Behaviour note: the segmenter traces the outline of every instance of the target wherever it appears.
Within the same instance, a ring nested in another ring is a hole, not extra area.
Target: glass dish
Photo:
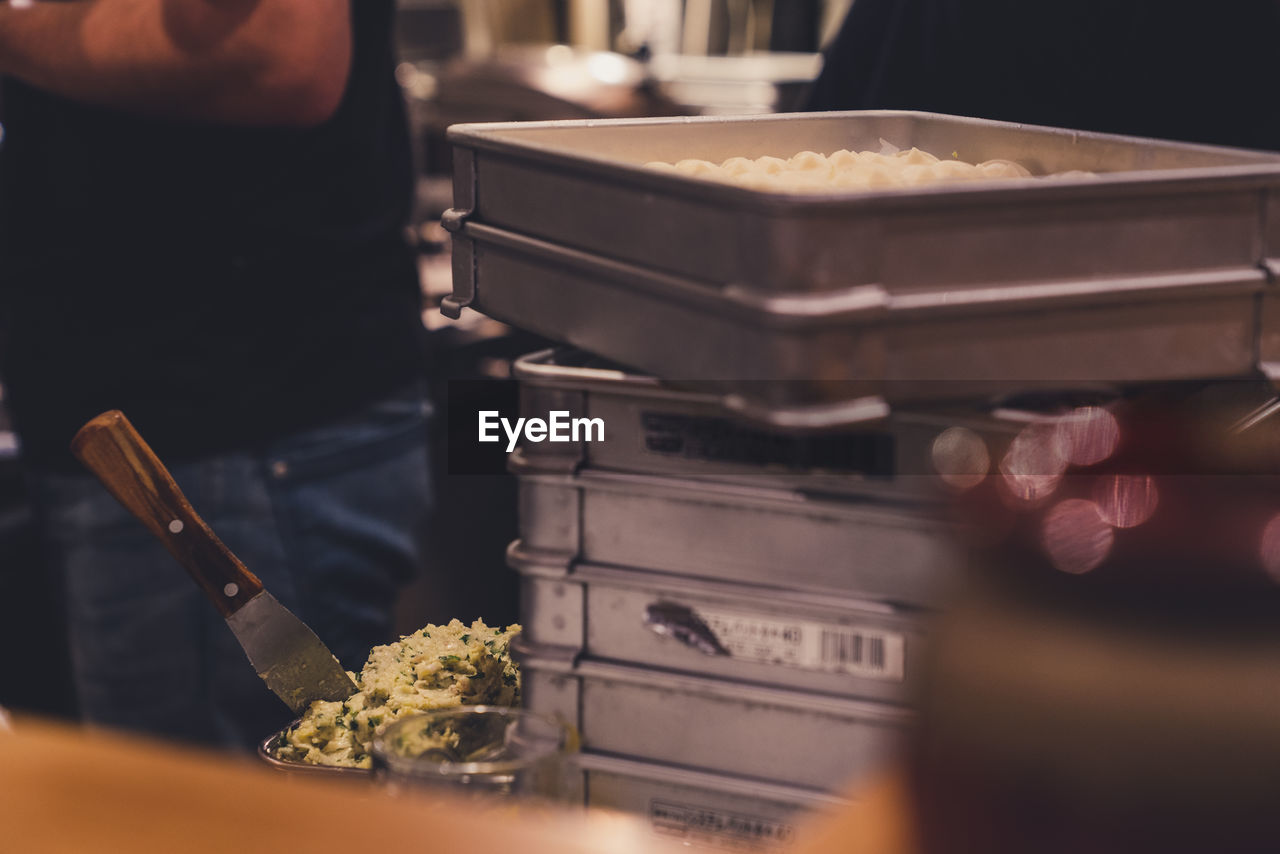
[[[406,717],[387,727],[372,743],[374,777],[394,786],[449,788],[462,795],[516,797],[566,804],[573,798],[566,758],[577,750],[577,736],[569,726],[553,719],[521,709],[490,706],[461,706]]]

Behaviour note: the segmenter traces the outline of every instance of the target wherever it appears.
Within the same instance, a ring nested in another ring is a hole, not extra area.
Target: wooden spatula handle
[[[262,584],[214,534],[192,507],[168,471],[123,414],[113,410],[97,416],[78,431],[71,444],[71,451],[103,484],[113,496],[151,531],[200,586],[223,616],[230,616],[263,589]]]

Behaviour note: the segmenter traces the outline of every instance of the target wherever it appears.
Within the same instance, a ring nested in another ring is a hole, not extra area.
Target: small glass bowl
[[[374,739],[371,750],[375,778],[394,786],[434,787],[453,790],[462,795],[516,797],[568,804],[572,798],[567,757],[577,750],[577,736],[569,726],[543,715],[516,708],[489,706],[462,706],[409,716],[393,723]]]

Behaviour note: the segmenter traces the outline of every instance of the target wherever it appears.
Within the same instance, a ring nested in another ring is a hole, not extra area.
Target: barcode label
[[[887,665],[886,648],[886,638],[882,635],[870,635],[865,633],[823,629],[821,635],[821,659],[824,664],[829,664],[839,667],[843,666],[868,667],[878,672],[884,671]]]
[[[906,642],[902,634],[861,626],[774,618],[697,607],[696,613],[704,621],[731,656],[740,660],[828,672],[836,672],[866,678],[900,681],[904,678]]]

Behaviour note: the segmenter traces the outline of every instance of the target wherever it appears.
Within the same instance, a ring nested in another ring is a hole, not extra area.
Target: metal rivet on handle
[[[239,593],[239,586],[235,583],[229,583],[224,586],[223,591],[228,598],[233,598]]]
[[[176,534],[181,533],[184,529],[184,523],[180,520],[175,519],[168,524],[168,529],[171,533]]]

